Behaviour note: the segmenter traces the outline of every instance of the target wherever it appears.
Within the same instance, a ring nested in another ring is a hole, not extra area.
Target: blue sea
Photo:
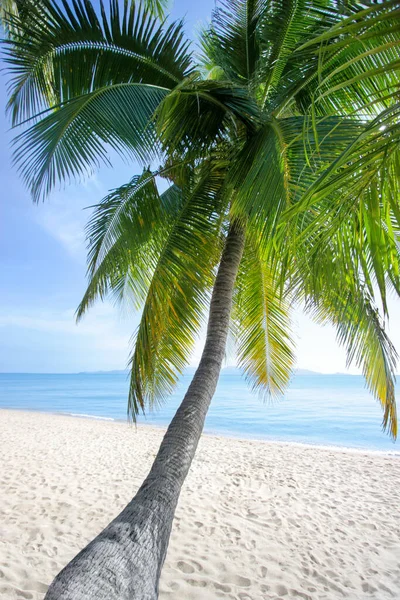
[[[279,401],[265,402],[251,391],[239,371],[234,369],[227,369],[222,371],[217,390],[206,420],[205,432],[235,437],[292,442],[326,446],[335,446],[393,452],[400,455],[399,442],[393,443],[381,427],[382,413],[379,405],[367,391],[362,377],[349,375],[295,374],[286,395]],[[7,408],[49,412],[114,420],[126,420],[128,380],[126,373],[83,373],[79,374],[0,374],[0,408]],[[182,378],[175,392],[160,409],[139,418],[139,422],[160,426],[168,425],[193,375],[190,370]]]

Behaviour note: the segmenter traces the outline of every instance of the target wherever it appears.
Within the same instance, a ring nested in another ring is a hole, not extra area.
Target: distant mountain
[[[323,373],[305,369],[295,369],[294,372],[295,375],[323,375]]]

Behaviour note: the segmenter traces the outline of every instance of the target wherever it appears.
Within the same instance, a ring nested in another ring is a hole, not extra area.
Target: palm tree
[[[149,474],[128,506],[59,573],[47,592],[47,600],[128,599],[155,600],[179,493],[195,453],[223,361],[230,326],[237,340],[238,360],[253,387],[271,395],[282,393],[289,380],[295,354],[290,332],[290,308],[299,300],[316,319],[334,324],[351,360],[362,367],[367,383],[385,411],[383,423],[395,438],[397,429],[394,381],[396,357],[377,307],[387,316],[387,288],[400,293],[399,243],[400,227],[399,194],[400,138],[398,93],[400,4],[392,1],[376,4],[322,0],[226,0],[214,10],[211,25],[202,32],[200,56],[195,60],[183,35],[182,24],[161,22],[129,0],[120,5],[114,0],[96,12],[89,0],[43,0],[30,4],[29,19],[8,15],[10,38],[5,42],[11,79],[9,104],[14,124],[25,124],[16,141],[16,162],[36,201],[49,192],[56,182],[84,176],[115,153],[142,163],[143,172],[112,192],[96,207],[88,225],[89,285],[77,313],[79,319],[96,299],[110,293],[143,311],[132,356],[128,411],[131,418],[167,397],[186,365],[207,309],[209,313],[206,340],[200,363],[188,390],[165,435]],[[170,183],[162,194],[157,187],[159,177]]]

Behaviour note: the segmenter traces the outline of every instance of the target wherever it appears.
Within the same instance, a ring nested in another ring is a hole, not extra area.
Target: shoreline
[[[369,454],[396,458],[400,458],[400,449],[386,450],[382,450],[365,447],[353,446],[345,446],[330,444],[319,444],[308,442],[303,442],[288,440],[284,440],[277,438],[271,439],[255,437],[242,437],[231,432],[227,434],[205,429],[202,434],[202,436],[219,439],[225,439],[238,441],[287,446],[293,446],[303,448],[311,448],[344,453]],[[124,424],[129,426],[136,427],[136,425],[131,423],[126,419],[118,419],[111,417],[98,416],[81,413],[73,413],[57,411],[45,411],[33,409],[31,410],[15,408],[0,407],[0,411],[16,412],[19,413],[52,415],[85,420],[90,420],[107,423]],[[167,431],[168,423],[164,424],[144,423],[142,422],[137,425],[138,430],[142,427],[157,431]]]

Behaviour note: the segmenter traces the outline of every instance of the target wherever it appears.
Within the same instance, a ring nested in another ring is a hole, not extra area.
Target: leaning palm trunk
[[[225,351],[230,318],[233,290],[244,246],[244,229],[235,223],[230,228],[216,279],[211,302],[206,342],[200,363],[182,403],[168,428],[150,472],[136,495],[121,513],[61,571],[49,588],[45,600],[156,600],[158,596],[158,584],[168,545],[174,515],[181,489],[193,459],[202,432],[207,411],[215,391]]]

